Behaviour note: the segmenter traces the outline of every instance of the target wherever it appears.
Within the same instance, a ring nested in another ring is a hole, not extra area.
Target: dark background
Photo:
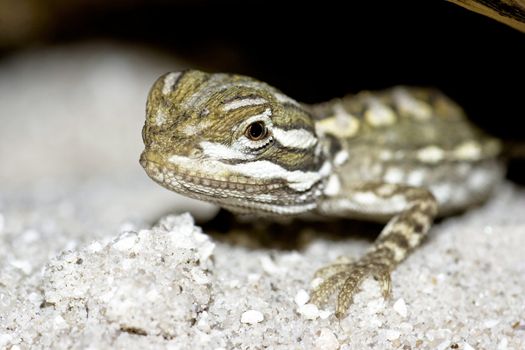
[[[0,51],[3,56],[27,47],[68,43],[82,40],[103,38],[143,45],[184,59],[191,66],[210,71],[225,71],[247,74],[268,82],[300,101],[313,103],[365,89],[379,89],[399,84],[436,86],[461,104],[474,122],[492,134],[507,140],[525,140],[522,126],[525,97],[525,34],[485,17],[444,1],[364,1],[360,2],[322,1],[309,4],[305,2],[263,1],[114,1],[109,4],[102,1],[56,1],[38,1],[38,9],[33,19],[38,25],[15,40],[5,41]],[[524,178],[523,160],[511,165],[519,178]]]

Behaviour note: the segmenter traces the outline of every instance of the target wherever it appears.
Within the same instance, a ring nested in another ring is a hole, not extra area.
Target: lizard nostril
[[[192,158],[201,158],[203,154],[203,153],[202,149],[198,148],[194,148],[190,151],[189,156]]]

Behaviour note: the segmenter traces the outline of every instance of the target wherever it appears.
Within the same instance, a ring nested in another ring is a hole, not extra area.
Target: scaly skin
[[[331,265],[317,272],[324,280],[312,293],[312,303],[321,304],[335,291],[339,291],[336,316],[342,317],[351,303],[352,297],[363,280],[371,275],[380,281],[386,297],[390,291],[390,272],[421,243],[435,217],[466,209],[487,198],[501,177],[502,169],[496,158],[499,152],[499,141],[486,136],[467,122],[461,109],[437,90],[399,87],[376,93],[365,92],[313,106],[300,104],[269,85],[245,76],[222,74],[209,74],[193,70],[180,73],[168,73],[156,81],[149,94],[143,137],[145,148],[140,161],[149,176],[164,187],[187,196],[214,203],[234,212],[270,216],[313,214],[317,217],[359,218],[387,223],[375,243],[361,259],[353,263]]]

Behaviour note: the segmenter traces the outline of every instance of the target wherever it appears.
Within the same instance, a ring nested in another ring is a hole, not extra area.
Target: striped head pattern
[[[314,122],[310,114],[298,103],[267,84],[245,76],[225,74],[209,74],[194,70],[165,74],[155,82],[148,97],[146,122],[143,129],[144,151],[141,156],[141,163],[150,177],[165,187],[187,196],[216,203],[228,209],[241,213],[260,212],[283,214],[297,214],[313,209],[331,169],[314,129]]]

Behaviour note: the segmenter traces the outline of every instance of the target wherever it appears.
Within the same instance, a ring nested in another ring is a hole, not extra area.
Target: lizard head
[[[158,79],[149,93],[146,110],[146,120],[143,130],[143,139],[145,146],[140,162],[150,177],[164,187],[184,195],[214,203],[236,212],[295,214],[313,209],[330,169],[330,163],[325,160],[324,152],[315,132],[313,119],[306,109],[271,86],[245,76],[225,74],[208,74],[193,69],[178,73],[168,73]]]

